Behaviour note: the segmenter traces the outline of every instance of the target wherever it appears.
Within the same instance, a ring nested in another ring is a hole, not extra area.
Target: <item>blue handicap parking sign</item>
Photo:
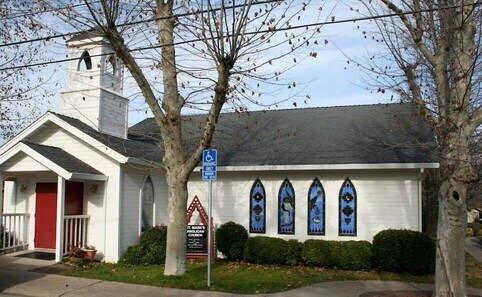
[[[202,162],[202,179],[205,181],[211,181],[216,180],[217,174],[217,150],[215,149],[207,149],[203,151]]]

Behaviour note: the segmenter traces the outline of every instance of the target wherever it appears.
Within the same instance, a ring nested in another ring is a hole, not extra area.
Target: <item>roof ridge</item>
[[[268,109],[247,111],[239,112],[235,111],[221,112],[220,115],[235,114],[244,114],[265,112],[273,112],[294,111],[317,110],[324,109],[347,108],[353,108],[375,106],[387,106],[404,105],[409,106],[414,104],[405,102],[393,102],[391,103],[373,103],[361,104],[341,105],[325,106],[303,107],[290,108],[272,109]],[[200,113],[196,114],[190,114],[182,115],[182,117],[204,116],[207,113]],[[155,117],[146,117],[146,118],[131,126],[131,127],[143,122],[143,121],[152,119]]]

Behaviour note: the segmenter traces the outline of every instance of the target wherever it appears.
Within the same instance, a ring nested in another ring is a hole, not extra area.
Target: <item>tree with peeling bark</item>
[[[90,28],[91,36],[102,36],[108,40],[118,58],[124,63],[153,115],[158,126],[163,152],[162,165],[168,185],[168,226],[165,275],[182,275],[185,271],[186,247],[186,211],[188,198],[187,183],[191,174],[199,163],[202,151],[210,146],[221,110],[228,105],[238,111],[246,111],[247,103],[264,105],[259,99],[264,95],[260,90],[267,85],[295,89],[296,82],[283,81],[280,76],[302,60],[317,57],[315,49],[320,43],[314,37],[321,32],[319,27],[302,28],[290,31],[291,26],[310,19],[317,21],[321,14],[321,9],[310,2],[268,0],[262,1],[212,1],[208,0],[182,1],[161,0],[153,1],[133,1],[101,0],[97,1],[85,1],[84,9],[77,8],[58,12],[56,16],[71,27],[84,30]],[[188,108],[206,111],[206,116],[197,135],[184,135],[182,112]],[[41,1],[44,5],[54,7],[49,1]],[[287,96],[284,100],[295,100]]]
[[[383,44],[390,54],[390,58],[378,56],[372,56],[368,65],[363,67],[381,86],[379,90],[388,87],[401,95],[402,100],[414,102],[433,127],[439,146],[440,170],[440,187],[438,191],[438,221],[436,245],[437,249],[435,287],[433,296],[440,297],[466,296],[465,255],[464,241],[467,218],[467,195],[469,187],[478,177],[471,161],[470,146],[482,122],[482,113],[480,92],[481,72],[480,46],[481,30],[481,10],[476,1],[422,1],[418,0],[402,1],[379,0],[363,3],[371,15],[390,13],[394,17],[375,20],[377,28],[374,39]]]

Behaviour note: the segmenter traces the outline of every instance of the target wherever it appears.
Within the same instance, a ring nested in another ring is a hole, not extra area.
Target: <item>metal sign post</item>
[[[208,252],[207,275],[207,286],[210,287],[211,283],[211,270],[212,248],[212,181],[216,180],[217,174],[217,149],[207,149],[203,151],[202,176],[203,181],[208,181],[208,244]]]
[[[208,203],[208,214],[209,218],[208,225],[208,255],[207,276],[207,286],[210,287],[211,281],[211,273],[212,243],[212,233],[211,235],[212,229],[212,218],[211,220],[212,214],[212,181],[207,182],[209,186]]]

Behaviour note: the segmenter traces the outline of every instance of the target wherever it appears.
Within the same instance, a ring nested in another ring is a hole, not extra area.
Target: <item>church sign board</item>
[[[186,241],[187,255],[188,259],[198,259],[202,258],[207,257],[208,251],[208,216],[201,203],[196,195],[187,210],[187,226]],[[199,222],[193,222],[195,223],[190,225],[193,214],[196,210],[199,214]],[[214,243],[213,245],[213,251],[217,250]]]
[[[208,252],[208,228],[203,225],[187,225],[187,253],[199,253],[204,254]]]

